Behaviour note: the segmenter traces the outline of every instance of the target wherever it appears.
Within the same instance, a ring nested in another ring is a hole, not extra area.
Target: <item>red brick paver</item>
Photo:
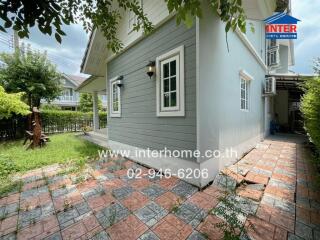
[[[144,177],[133,179],[127,179],[126,175],[128,168],[136,164],[129,160],[122,161],[118,164],[119,157],[115,157],[112,161],[92,163],[95,168],[90,170],[91,177],[81,183],[75,183],[71,181],[76,173],[54,176],[64,169],[57,165],[31,171],[21,176],[24,182],[21,193],[13,193],[0,199],[0,206],[3,213],[0,222],[0,238],[7,239],[16,235],[17,239],[45,239],[50,236],[64,239],[90,239],[101,233],[101,237],[106,236],[112,240],[117,239],[125,240],[137,239],[146,233],[155,235],[160,239],[188,239],[191,234],[202,234],[210,239],[222,239],[223,233],[216,225],[222,222],[221,218],[214,216],[210,210],[218,205],[220,197],[225,194],[224,190],[214,185],[209,186],[201,191],[196,192],[185,198],[181,198],[175,188],[182,181],[173,177],[169,178],[151,179]],[[255,216],[250,215],[245,222],[249,235],[253,239],[288,239],[315,239],[319,236],[320,222],[320,192],[315,183],[318,178],[317,171],[309,161],[308,152],[300,142],[287,137],[280,139],[268,139],[261,143],[236,164],[244,169],[243,175],[237,175],[230,169],[223,172],[234,178],[238,179],[237,194],[244,198],[251,199],[257,202],[257,209]],[[199,210],[205,215],[197,221],[191,221]],[[110,226],[108,215],[113,214],[117,215]],[[148,168],[140,166],[144,175],[148,173]],[[120,170],[110,170],[110,168],[118,169],[120,163]],[[186,213],[180,212],[183,208]],[[118,207],[112,210],[112,206]]]
[[[190,235],[192,231],[192,227],[189,225],[185,223],[174,215],[173,214],[169,214],[162,220],[153,227],[153,230],[156,235],[161,239],[165,240],[178,239],[185,239]]]
[[[223,237],[223,233],[217,226],[217,224],[222,222],[222,220],[221,219],[211,215],[209,215],[204,221],[204,222],[199,225],[197,229],[200,232],[206,235],[209,239],[213,239],[213,240],[217,239],[222,239]]]
[[[207,211],[212,209],[213,208],[219,203],[219,199],[208,194],[203,192],[196,192],[189,200],[190,202],[196,205],[200,208],[207,210]]]
[[[155,198],[155,202],[164,208],[170,211],[174,206],[176,206],[180,205],[182,201],[180,197],[175,194],[171,192],[166,192],[166,193],[160,196],[156,199]]]
[[[116,224],[110,227],[107,231],[113,240],[125,240],[136,239],[140,236],[146,231],[147,231],[148,227],[136,217],[134,215],[130,215],[130,216]]]
[[[246,176],[245,179],[246,181],[254,183],[267,185],[268,181],[269,181],[269,177],[262,174],[258,174],[253,172],[249,172]]]
[[[141,193],[137,192],[134,192],[128,197],[121,201],[121,203],[131,211],[133,211],[137,210],[141,208],[147,204],[149,200],[146,196]]]

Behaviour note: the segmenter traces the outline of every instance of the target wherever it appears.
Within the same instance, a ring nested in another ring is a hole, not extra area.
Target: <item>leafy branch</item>
[[[36,26],[43,34],[54,35],[56,40],[61,43],[62,37],[66,35],[62,28],[64,25],[68,25],[76,23],[81,23],[85,31],[91,31],[97,27],[103,34],[107,41],[107,47],[114,52],[122,50],[123,44],[117,35],[117,30],[122,16],[127,12],[132,12],[136,17],[136,22],[132,28],[136,31],[142,30],[146,35],[153,31],[153,26],[142,6],[140,0],[38,0],[2,0],[0,3],[0,17],[4,22],[0,27],[0,31],[6,31],[6,27],[16,30],[20,38],[29,37],[29,28]],[[238,26],[242,32],[246,33],[246,17],[242,5],[242,0],[207,0],[206,4],[213,10],[226,25],[225,27],[226,37],[231,28],[234,32]],[[168,9],[170,13],[175,13],[177,24],[184,23],[189,27],[192,26],[195,17],[202,17],[202,10],[201,0],[165,0]]]

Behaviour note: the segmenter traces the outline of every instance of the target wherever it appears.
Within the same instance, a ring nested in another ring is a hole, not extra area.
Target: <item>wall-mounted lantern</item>
[[[147,75],[150,77],[151,80],[151,78],[155,73],[155,63],[154,61],[150,61],[148,65],[146,65],[146,71]]]
[[[116,79],[116,84],[118,87],[122,87],[123,85],[123,76],[122,75],[120,76]]]

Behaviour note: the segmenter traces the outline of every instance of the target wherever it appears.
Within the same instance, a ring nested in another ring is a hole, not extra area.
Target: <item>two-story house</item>
[[[79,76],[66,74],[62,74],[62,76],[60,80],[62,87],[61,95],[56,99],[54,100],[49,103],[58,106],[63,110],[70,110],[74,111],[78,108],[80,101],[80,93],[75,90],[87,79],[87,78]],[[102,104],[103,108],[106,109],[107,107],[107,99],[106,95],[102,95],[98,96],[100,97]],[[42,103],[46,104],[46,101]]]
[[[276,87],[274,77],[268,78],[272,74],[287,72],[288,66],[294,62],[292,41],[270,42],[265,39],[265,25],[263,20],[275,13],[278,0],[243,0],[243,5],[249,24],[254,26],[255,31],[244,34],[238,29],[228,33],[229,52],[226,45],[225,25],[203,1],[203,17],[195,19],[194,25],[189,29],[182,24],[177,26],[174,14],[169,14],[164,0],[143,0],[141,3],[145,13],[155,26],[155,30],[151,35],[145,36],[142,31],[132,31],[132,22],[136,18],[129,12],[123,12],[117,35],[125,45],[121,53],[114,53],[106,48],[106,41],[98,30],[93,31],[82,63],[82,72],[93,75],[84,86],[77,89],[81,92],[91,92],[96,95],[102,92],[108,93],[109,110],[108,115],[108,130],[105,139],[105,144],[114,150],[127,150],[131,159],[158,169],[169,169],[175,176],[181,170],[208,170],[208,176],[183,175],[185,180],[200,187],[204,186],[213,179],[222,167],[238,159],[256,145],[269,131],[271,116],[272,102],[275,94],[272,90]],[[160,155],[164,149],[181,152],[185,150],[193,152],[192,156]],[[149,150],[159,151],[159,156],[141,155],[137,156],[136,152]],[[277,45],[276,60],[270,55],[274,45]],[[229,148],[238,154],[225,154]],[[147,72],[151,73],[154,68],[154,73],[150,78]],[[280,58],[277,67],[273,63]],[[289,6],[284,9],[277,9],[283,11],[288,10]]]

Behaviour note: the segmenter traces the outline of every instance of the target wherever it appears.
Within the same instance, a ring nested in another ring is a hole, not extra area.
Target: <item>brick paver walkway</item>
[[[244,219],[245,224],[251,223],[254,227],[249,229],[249,238],[254,239],[320,239],[320,194],[315,184],[316,173],[307,160],[307,153],[301,144],[294,139],[284,141],[278,138],[265,140],[236,164],[223,171],[224,175],[218,176],[212,185],[201,191],[189,184],[176,178],[150,178],[146,176],[130,180],[127,176],[127,168],[141,168],[143,174],[149,170],[129,160],[120,158],[107,161],[100,160],[87,169],[80,177],[66,171],[57,165],[29,172],[22,177],[23,185],[21,192],[12,193],[0,200],[0,239],[111,239],[115,240],[138,239],[143,240],[150,239],[222,239],[222,233],[215,225],[223,220],[212,214],[212,209],[218,205],[223,179],[227,174],[231,186],[241,198],[249,202],[251,215]]]

